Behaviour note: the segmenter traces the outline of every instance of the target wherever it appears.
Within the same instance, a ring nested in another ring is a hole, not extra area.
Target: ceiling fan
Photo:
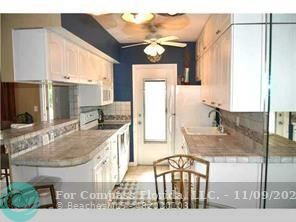
[[[188,45],[185,43],[177,42],[173,42],[179,38],[175,36],[170,36],[164,37],[156,36],[154,37],[150,35],[142,42],[129,45],[122,46],[122,48],[126,48],[138,46],[143,45],[148,45],[144,50],[145,54],[152,56],[160,55],[165,51],[164,47],[161,46],[163,45],[167,46],[180,47],[185,47]]]

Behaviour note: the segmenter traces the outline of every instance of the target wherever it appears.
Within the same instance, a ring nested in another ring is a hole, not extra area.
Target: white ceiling
[[[166,36],[173,35],[179,37],[179,41],[196,41],[203,27],[209,16],[208,14],[186,14],[178,16],[172,17],[157,15],[155,19],[151,23],[138,25],[125,22],[121,18],[121,14],[105,14],[103,15],[93,15],[96,20],[115,38],[121,43],[131,43],[140,42],[144,40],[147,35],[151,33],[151,28],[148,27],[152,24],[156,27],[155,34],[158,34],[162,36]]]

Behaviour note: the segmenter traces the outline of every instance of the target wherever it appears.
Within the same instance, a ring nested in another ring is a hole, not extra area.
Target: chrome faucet
[[[224,128],[222,124],[222,116],[221,112],[215,109],[214,109],[210,111],[208,115],[209,119],[210,118],[212,113],[214,112],[218,114],[219,116],[219,122],[218,124],[216,120],[213,121],[213,126],[217,126],[218,127],[218,131],[221,133],[224,133]]]

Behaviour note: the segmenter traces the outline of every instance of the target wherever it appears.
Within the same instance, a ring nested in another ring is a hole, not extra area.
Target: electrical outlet
[[[239,126],[240,124],[240,117],[238,115],[236,118],[236,126]]]
[[[34,112],[38,112],[39,111],[39,107],[38,106],[34,106]]]

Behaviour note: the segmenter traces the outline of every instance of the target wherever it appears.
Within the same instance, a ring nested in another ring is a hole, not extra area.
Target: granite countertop
[[[263,148],[258,146],[248,146],[241,140],[237,136],[230,134],[221,136],[197,135],[187,135],[183,127],[181,130],[183,134],[188,147],[188,152],[192,154],[200,156],[212,162],[228,162],[249,163],[247,162],[259,163],[264,161],[265,152]],[[270,135],[270,158],[271,162],[296,162],[296,143],[284,138],[277,135]]]
[[[64,136],[46,145],[40,147],[21,155],[14,158],[11,161],[13,165],[31,166],[44,167],[70,167],[79,165],[84,164],[90,161],[97,154],[103,149],[108,139],[114,135],[118,131],[131,122],[126,122],[126,124],[119,129],[109,130],[82,130],[74,132],[66,136]]]
[[[46,122],[35,123],[33,126],[25,128],[17,129],[9,128],[11,129],[6,129],[1,131],[1,142],[8,140],[9,140],[22,136],[29,134],[36,133],[43,130],[49,130],[55,127],[56,126],[61,125],[65,123],[67,123],[67,124],[79,122],[79,120],[77,119],[57,119],[59,120],[54,120]]]
[[[69,135],[60,138],[53,142],[38,148],[16,157],[11,160],[13,165],[31,166],[46,167],[69,167],[83,164],[89,161],[98,153],[103,149],[105,143],[117,130],[86,130],[84,131],[78,131],[74,132]]]

